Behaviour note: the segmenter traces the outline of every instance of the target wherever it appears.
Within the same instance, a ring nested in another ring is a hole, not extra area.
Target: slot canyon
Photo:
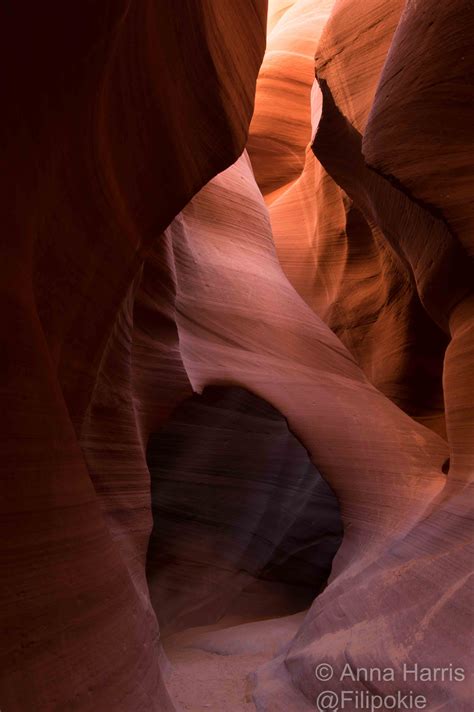
[[[85,0],[80,3],[15,1],[2,7],[3,137],[1,275],[1,617],[0,712],[287,712],[426,709],[430,712],[473,711],[472,661],[474,657],[474,497],[474,0]]]

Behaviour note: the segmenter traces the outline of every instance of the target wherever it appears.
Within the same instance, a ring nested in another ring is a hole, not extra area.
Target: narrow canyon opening
[[[343,528],[336,496],[310,460],[306,450],[290,431],[284,417],[267,402],[240,386],[209,386],[182,402],[159,431],[149,437],[147,459],[151,477],[153,528],[147,555],[147,575],[151,599],[159,622],[164,649],[174,664],[169,689],[187,709],[203,709],[208,703],[212,709],[235,709],[245,698],[246,678],[258,661],[268,660],[291,639],[314,599],[327,583],[333,558],[342,540]],[[231,690],[216,683],[218,675],[227,675]]]
[[[0,24],[4,98],[0,120],[5,161],[2,187],[0,400],[2,469],[0,505],[0,712],[299,712],[392,709],[423,709],[442,712],[472,712],[471,678],[474,446],[474,258],[473,161],[474,14],[469,0],[119,0],[8,2]],[[390,671],[374,681],[342,676],[347,663],[352,670]],[[457,675],[433,680],[430,671],[451,668]],[[425,669],[425,677],[403,676],[417,665]]]

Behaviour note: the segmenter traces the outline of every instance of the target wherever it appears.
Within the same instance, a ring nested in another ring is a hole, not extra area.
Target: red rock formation
[[[276,0],[270,5],[268,50],[260,76],[247,158],[244,148],[264,39],[264,3],[259,1],[132,2],[82,3],[80,12],[51,1],[36,9],[19,2],[4,11],[2,53],[6,94],[1,121],[8,169],[2,176],[5,237],[2,244],[2,454],[5,471],[2,505],[2,563],[0,708],[6,712],[172,711],[173,705],[162,678],[166,665],[145,573],[152,519],[146,444],[182,399],[212,384],[243,387],[278,409],[338,498],[345,531],[328,583],[303,620],[291,621],[274,644],[268,622],[239,647],[239,629],[204,638],[206,649],[259,651],[276,658],[256,672],[253,700],[264,712],[313,709],[321,691],[347,688],[339,677],[323,684],[313,675],[316,664],[328,661],[339,674],[346,662],[357,668],[394,668],[398,677],[380,688],[385,695],[408,686],[398,678],[402,664],[468,668],[466,625],[473,601],[469,593],[474,420],[473,381],[472,208],[469,202],[472,63],[470,4],[375,0]],[[471,705],[467,681],[437,680],[430,688],[415,678],[409,688],[428,697],[428,709],[467,712]],[[249,535],[260,531],[250,516]],[[312,85],[314,51],[318,84]]]
[[[160,275],[154,259],[146,266],[140,297],[134,301],[144,258],[172,218],[201,186],[242,152],[253,104],[255,80],[264,46],[264,3],[181,2],[178,15],[175,2],[148,2],[83,3],[75,9],[52,0],[36,6],[19,2],[2,11],[2,63],[5,92],[1,126],[6,164],[1,187],[4,221],[2,252],[2,456],[5,475],[2,503],[2,613],[0,706],[4,710],[114,710],[172,710],[172,705],[161,680],[157,623],[149,603],[144,574],[147,540],[151,525],[148,476],[141,439],[146,433],[149,391],[135,416],[135,402],[153,371],[167,369],[149,343],[159,339],[173,375],[178,372],[180,383],[171,398],[180,398],[186,387],[173,338],[159,307],[151,320],[146,311],[153,297],[152,274]],[[132,348],[134,302],[136,306],[137,341]],[[158,404],[163,416],[167,404]]]
[[[209,183],[172,224],[168,231],[173,243],[177,278],[177,323],[184,364],[195,390],[209,383],[243,384],[279,408],[339,497],[345,526],[344,541],[334,563],[330,584],[317,599],[287,652],[259,674],[255,698],[263,710],[310,709],[323,686],[314,678],[314,666],[325,659],[341,672],[348,655],[356,666],[400,669],[403,662],[411,665],[423,659],[430,668],[443,667],[447,658],[456,666],[467,668],[466,648],[461,635],[469,603],[467,584],[470,565],[467,558],[469,502],[461,488],[441,473],[448,449],[442,439],[401,411],[370,384],[345,348],[288,284],[274,252],[268,219],[245,155],[235,165]],[[467,681],[454,687],[447,682],[438,684],[431,692],[430,703],[467,711],[469,692]],[[416,695],[427,691],[425,681],[409,682]],[[415,635],[408,643],[401,616]],[[439,573],[448,561],[455,563],[440,581]],[[340,693],[346,683],[334,680],[331,688]],[[353,689],[364,690],[362,682]],[[435,615],[440,606],[444,615]]]
[[[470,2],[452,2],[440,8],[431,2],[424,8],[408,3],[395,35],[380,81],[363,141],[363,153],[368,164],[407,195],[408,199],[422,208],[425,215],[431,215],[437,226],[436,231],[419,232],[411,244],[405,239],[399,239],[396,246],[406,257],[413,271],[424,306],[451,336],[451,342],[446,354],[444,373],[447,429],[452,451],[452,476],[470,479],[474,465],[472,444],[474,431],[474,412],[469,384],[474,377],[472,353],[473,335],[474,208],[470,197],[472,189],[472,157],[474,149],[473,117],[474,53],[471,39],[474,28],[474,13]],[[389,125],[386,118],[389,113],[392,119]]]
[[[267,48],[258,78],[255,107],[247,146],[257,182],[268,204],[272,202],[278,195],[287,190],[289,185],[300,176],[305,162],[305,151],[311,136],[310,115],[308,111],[314,74],[314,53],[317,40],[329,16],[334,0],[291,0],[280,3],[270,1]]]
[[[340,284],[328,270],[321,275],[321,253],[340,263],[320,223],[323,210],[337,204],[338,188],[319,177],[321,212],[306,210],[315,168],[307,163],[300,179],[269,206],[282,264],[299,291],[351,349],[372,380],[404,409],[441,431],[440,424],[427,419],[434,384],[442,370],[451,466],[447,482],[424,516],[399,541],[397,531],[387,532],[377,563],[366,567],[358,557],[335,568],[330,585],[317,600],[286,655],[260,675],[259,702],[270,709],[306,708],[302,698],[290,692],[292,684],[311,701],[326,687],[312,676],[316,663],[326,660],[340,671],[347,660],[354,667],[388,667],[398,669],[403,658],[431,667],[459,664],[468,676],[468,664],[463,640],[470,607],[469,577],[471,500],[466,480],[473,481],[472,394],[467,384],[471,379],[473,266],[465,230],[471,216],[465,193],[473,174],[467,167],[473,122],[464,100],[472,93],[472,58],[469,39],[473,13],[465,2],[440,9],[431,4],[408,3],[394,36],[387,4],[338,2],[316,52],[316,70],[323,97],[322,115],[318,122],[313,151],[333,180],[345,191],[348,206]],[[429,695],[428,709],[469,710],[469,684],[438,681]],[[298,229],[304,235],[315,231],[318,253],[309,275],[288,248],[298,246]],[[408,377],[406,370],[420,361],[434,373],[423,383]],[[377,314],[376,327],[362,328],[363,339],[354,339],[355,316],[370,318]],[[376,288],[367,283],[369,256],[377,255]],[[398,331],[402,333],[401,353],[387,359],[387,347],[392,348]],[[363,292],[381,295],[382,307],[370,304]],[[389,391],[383,382],[384,373],[398,377]],[[420,680],[409,683],[417,693],[427,692]],[[340,693],[345,684],[334,680],[328,688]],[[389,320],[387,306],[393,309],[398,323]],[[292,224],[296,207],[304,218]],[[390,295],[396,284],[406,295]],[[323,216],[333,231],[338,221]],[[284,243],[287,227],[295,242]],[[383,685],[386,694],[397,686]],[[444,346],[451,339],[443,362]]]
[[[310,150],[311,116],[308,108],[312,78],[309,67],[323,27],[324,31],[318,53],[321,76],[331,78],[335,99],[358,131],[363,132],[374,96],[382,66],[402,9],[402,3],[366,2],[338,2],[327,25],[333,2],[305,2],[299,1],[283,17],[269,35],[268,46],[257,85],[257,98],[248,147],[256,177],[269,205],[273,233],[280,261],[289,279],[303,298],[343,341],[374,385],[408,413],[441,434],[445,434],[441,374],[447,338],[425,312],[406,267],[393,253],[379,227],[353,198],[345,180],[335,182]],[[280,151],[281,156],[299,157],[294,169],[281,161],[267,161],[268,150],[261,136],[266,137],[267,144],[290,148]],[[295,86],[303,93],[291,112],[278,112],[280,94],[293,92]],[[317,83],[313,88],[313,133],[319,123],[322,98]],[[269,194],[263,169],[276,170],[280,189]],[[336,149],[342,154],[345,148],[336,139],[330,150]],[[306,71],[300,71],[303,58]],[[301,75],[305,81],[302,92]]]

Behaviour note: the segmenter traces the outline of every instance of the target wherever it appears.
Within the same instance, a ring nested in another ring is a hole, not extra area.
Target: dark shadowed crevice
[[[416,198],[399,181],[376,170],[367,164],[362,149],[362,136],[342,113],[326,80],[316,76],[323,95],[323,111],[312,146],[312,150],[327,172],[349,196],[365,216],[369,223],[377,225],[394,252],[406,268],[408,277],[414,281],[421,302],[428,315],[445,333],[449,335],[449,317],[453,310],[472,290],[472,260],[452,234],[445,220],[437,210]],[[438,284],[449,285],[450,289],[440,290]]]
[[[290,431],[284,417],[267,402],[240,387],[211,386],[187,399],[176,409],[164,427],[149,438],[147,460],[151,475],[152,508],[154,525],[148,551],[147,574],[152,600],[163,632],[212,623],[227,614],[262,617],[292,613],[307,607],[325,585],[331,569],[331,563],[342,539],[342,525],[336,496],[310,461],[307,451]]]

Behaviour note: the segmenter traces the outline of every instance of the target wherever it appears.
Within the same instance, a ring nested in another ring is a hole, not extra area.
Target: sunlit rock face
[[[405,411],[440,434],[445,435],[442,371],[443,360],[448,338],[438,324],[424,309],[410,272],[403,259],[397,256],[369,209],[362,210],[363,198],[356,197],[349,183],[354,179],[355,161],[328,121],[328,159],[318,147],[315,157],[311,149],[311,138],[319,124],[322,108],[322,95],[316,82],[312,90],[312,111],[308,110],[314,73],[307,71],[317,49],[316,66],[318,75],[328,83],[341,112],[361,135],[365,128],[383,65],[403,7],[403,2],[305,2],[297,0],[269,30],[267,49],[258,80],[256,107],[250,130],[248,148],[256,178],[268,204],[274,239],[280,261],[289,279],[303,298],[343,341],[374,385]],[[344,177],[336,176],[327,163],[338,161],[346,162]],[[292,111],[285,110],[285,101],[292,101]],[[394,220],[398,220],[396,209],[389,208]]]
[[[11,4],[1,25],[5,96],[1,124],[6,165],[2,185],[4,236],[1,247],[3,460],[0,706],[3,712],[171,712],[175,709],[276,712],[314,710],[323,690],[339,695],[349,686],[339,675],[345,666],[394,670],[395,680],[377,681],[377,693],[411,692],[427,696],[426,710],[471,712],[468,635],[472,611],[472,483],[474,467],[474,383],[472,154],[473,14],[469,1],[399,0],[270,0],[265,53],[265,0],[128,2],[82,3],[79,10],[49,2],[34,7]],[[464,679],[400,677],[404,665],[465,670]],[[336,671],[330,682],[318,680],[314,668],[324,661]],[[368,691],[362,679],[349,685],[354,692]],[[227,485],[238,478],[239,496]]]

